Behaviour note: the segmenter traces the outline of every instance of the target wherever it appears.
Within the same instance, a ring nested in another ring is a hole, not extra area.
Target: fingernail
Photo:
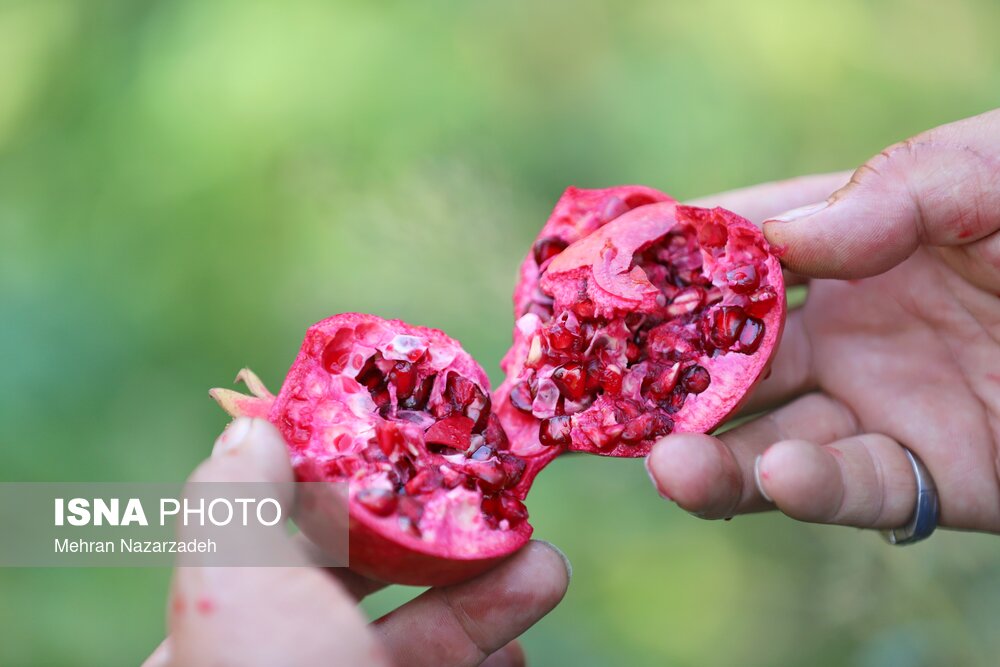
[[[774,217],[769,218],[764,222],[789,222],[810,216],[828,207],[830,203],[828,199],[823,201],[811,204],[793,209]]]
[[[538,542],[545,545],[554,551],[563,561],[566,571],[568,581],[572,579],[573,568],[571,563],[563,551],[550,542],[543,540],[535,540]]]
[[[762,484],[760,467],[762,456],[758,455],[754,462],[754,478],[757,489],[763,498],[769,502],[773,502],[772,498],[766,492]]]
[[[651,455],[647,455],[644,460],[644,465],[647,473],[654,487],[659,495],[666,500],[673,502],[673,499],[662,489],[652,471],[650,465],[650,461]]]
[[[239,417],[231,422],[214,443],[212,455],[217,456],[235,451],[246,438],[251,428],[253,419],[246,417]]]

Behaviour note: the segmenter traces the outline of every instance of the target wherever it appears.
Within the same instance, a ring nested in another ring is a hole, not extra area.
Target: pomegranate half
[[[416,585],[442,585],[472,577],[523,546],[532,532],[523,501],[533,477],[551,456],[524,457],[512,448],[496,414],[492,413],[489,382],[483,370],[455,341],[440,331],[364,314],[347,313],[325,319],[310,328],[278,395],[271,395],[256,376],[246,369],[236,378],[245,382],[253,396],[216,388],[210,393],[230,415],[264,417],[277,426],[288,444],[291,460],[299,481],[348,481],[350,567],[362,574],[379,580]]]
[[[615,216],[577,210],[577,218],[604,221],[596,229],[556,252],[538,252],[549,232],[545,229],[534,254],[535,267],[522,267],[522,280],[515,293],[516,310],[521,314],[515,326],[513,345],[501,362],[507,376],[494,395],[505,430],[520,452],[537,456],[548,449],[582,451],[611,456],[634,457],[646,455],[657,438],[672,432],[710,432],[735,410],[766,371],[781,335],[786,307],[781,266],[760,231],[746,219],[726,210],[682,206],[664,195],[656,201],[646,201]],[[576,190],[566,193],[573,201],[602,203],[601,197],[585,198]]]

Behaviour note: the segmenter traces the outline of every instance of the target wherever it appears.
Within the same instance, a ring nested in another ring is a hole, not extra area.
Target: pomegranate
[[[482,368],[453,340],[440,331],[364,314],[347,313],[331,317],[311,327],[277,397],[271,394],[251,371],[243,370],[236,379],[246,383],[252,396],[225,389],[212,389],[211,394],[230,415],[263,417],[275,424],[285,437],[297,478],[303,481],[347,481],[351,565],[358,572],[380,580],[417,585],[441,585],[471,577],[525,545],[532,531],[523,501],[534,475],[552,457],[547,451],[523,457],[510,443],[497,415],[491,409],[490,384]]]
[[[567,188],[559,199],[520,268],[520,278],[514,294],[515,318],[534,311],[542,317],[551,316],[551,297],[539,290],[539,278],[553,258],[571,244],[583,238],[628,211],[652,203],[673,200],[666,194],[644,186],[631,185],[597,189]]]
[[[682,206],[664,195],[643,189],[642,205],[626,210],[624,198],[615,215],[606,214],[608,199],[581,191],[567,190],[530,258],[525,261],[515,296],[517,319],[513,345],[501,362],[507,377],[494,396],[503,426],[521,456],[539,456],[546,450],[590,452],[610,456],[645,456],[656,439],[671,432],[709,432],[732,413],[766,371],[784,325],[785,301],[781,267],[759,230],[746,220],[726,210]],[[572,238],[577,230],[580,237],[563,248],[547,238]],[[562,237],[550,236],[549,228],[570,230]],[[565,210],[583,222],[574,228]]]

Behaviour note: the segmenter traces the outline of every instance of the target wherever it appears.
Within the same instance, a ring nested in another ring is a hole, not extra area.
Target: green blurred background
[[[498,362],[510,340],[514,269],[563,188],[641,182],[687,197],[797,174],[844,168],[919,130],[1000,104],[1000,5],[993,0],[677,2],[521,1],[422,2],[287,0],[137,1],[0,1],[0,480],[180,480],[205,456],[226,419],[205,393],[248,364],[277,387],[308,324],[338,311],[361,310],[443,328],[458,339],[499,380]],[[566,602],[523,638],[535,665],[987,665],[1000,655],[1000,539],[945,533],[914,549],[891,550],[870,532],[800,525],[774,516],[741,517],[729,523],[702,523],[655,496],[640,462],[567,457],[544,473],[528,501],[537,536],[562,546],[575,566]],[[8,570],[0,572],[0,665],[135,665],[162,638],[168,570]],[[379,614],[415,592],[397,588],[377,595],[366,607]]]

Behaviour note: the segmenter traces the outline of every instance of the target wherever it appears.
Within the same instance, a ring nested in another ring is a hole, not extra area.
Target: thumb
[[[882,151],[855,171],[849,183],[824,201],[787,212],[764,222],[765,235],[779,250],[787,267],[798,273],[821,278],[862,278],[885,272],[909,257],[920,245],[953,246],[972,244],[1000,229],[1000,110],[933,129]]]
[[[188,560],[175,569],[172,583],[169,622],[171,636],[167,650],[173,665],[190,666],[236,664],[248,667],[269,667],[275,665],[388,664],[386,653],[366,627],[366,619],[343,588],[318,568],[289,565],[262,567],[228,567]],[[221,483],[258,483],[280,502],[283,517],[293,500],[291,488],[294,478],[281,434],[264,419],[238,418],[217,442],[212,456],[193,473],[187,485]],[[281,529],[274,532],[250,531],[245,533],[257,561],[267,552],[274,563],[308,563],[307,557]],[[192,529],[181,525],[179,535],[184,540]]]

